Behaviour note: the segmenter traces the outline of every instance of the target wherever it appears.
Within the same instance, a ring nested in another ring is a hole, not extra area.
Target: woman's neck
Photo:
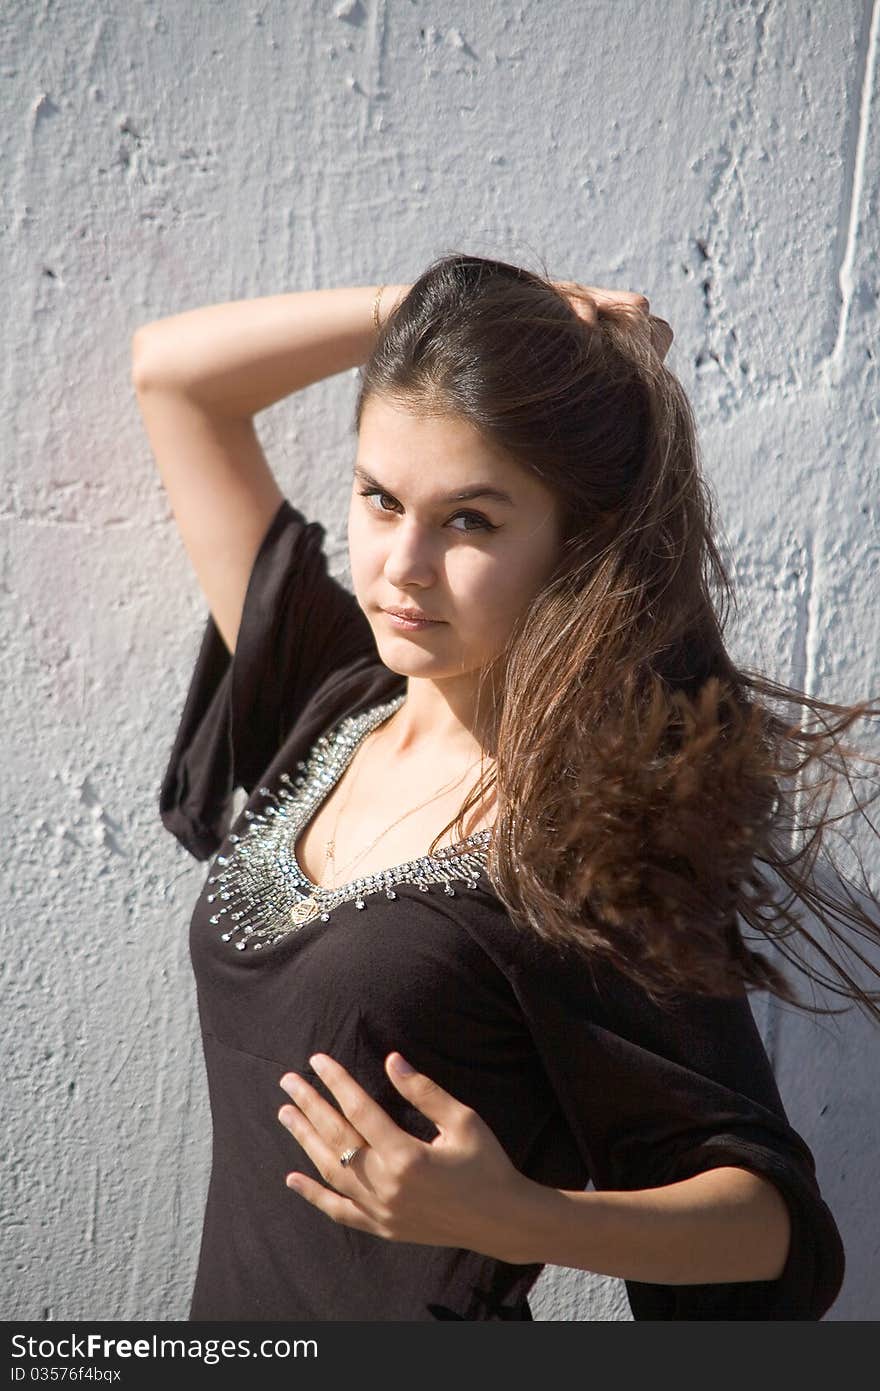
[[[382,727],[382,741],[389,756],[398,759],[429,757],[432,753],[454,758],[489,758],[488,735],[482,730],[477,716],[474,688],[465,689],[460,683],[453,689],[453,683],[440,684],[429,680],[409,678],[404,702]]]

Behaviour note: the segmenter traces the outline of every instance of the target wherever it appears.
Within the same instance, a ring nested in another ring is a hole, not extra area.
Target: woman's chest
[[[308,1060],[316,1052],[325,1052],[342,1064],[373,1097],[384,1096],[389,1086],[384,1059],[398,1049],[420,1070],[468,1104],[478,1105],[505,1128],[512,1118],[530,1134],[545,1115],[549,1103],[545,1078],[526,1022],[507,980],[462,927],[457,913],[468,910],[463,902],[451,913],[440,888],[421,891],[408,884],[393,902],[378,899],[359,911],[352,901],[339,908],[325,924],[320,919],[259,953],[233,951],[218,939],[206,905],[197,905],[191,925],[191,950],[202,1029],[229,1052],[277,1062],[279,1076],[293,1068],[317,1085]]]
[[[327,1047],[314,1036],[317,1029],[342,1037],[352,1024],[425,1040],[469,1040],[468,1046],[485,1057],[517,1048],[526,1037],[525,1025],[510,984],[461,923],[469,911],[480,912],[482,894],[446,885],[400,881],[391,900],[381,891],[341,902],[324,920],[320,915],[265,944],[261,950],[234,951],[234,938],[226,941],[204,892],[195,906],[190,929],[190,950],[205,1027],[235,1047],[269,1056],[288,1055],[292,1046]]]
[[[434,797],[432,790],[443,785],[439,770],[406,780],[373,778],[352,795],[352,768],[334,785],[310,816],[307,809],[301,826],[291,834],[290,851],[306,879],[313,885],[333,889],[364,876],[380,874],[404,864],[424,861],[436,836],[442,832],[439,847],[451,849],[461,843],[449,828],[464,801],[461,790]],[[492,798],[469,811],[464,824],[465,838],[492,827]]]
[[[290,768],[276,767],[252,796],[211,865],[204,890],[204,904],[212,908],[208,923],[221,929],[215,936],[229,945],[228,953],[245,952],[250,957],[318,921],[328,923],[349,903],[358,910],[396,902],[398,889],[412,884],[424,893],[436,888],[453,898],[457,887],[476,888],[485,880],[489,829],[474,832],[452,846],[440,846],[434,854],[413,854],[410,841],[394,841],[390,849],[383,835],[374,836],[382,862],[374,867],[361,846],[343,861],[335,857],[336,872],[326,881],[305,869],[299,857],[321,841],[326,824],[332,827],[339,817],[337,795],[345,795],[341,784],[354,752],[385,707],[343,721],[331,735],[320,738],[308,756]],[[313,839],[304,844],[304,832],[311,830]],[[308,859],[308,869],[318,870]]]

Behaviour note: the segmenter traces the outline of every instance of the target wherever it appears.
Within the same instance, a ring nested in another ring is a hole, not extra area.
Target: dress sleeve
[[[626,1280],[629,1300],[634,1319],[819,1320],[835,1300],[842,1286],[846,1257],[837,1225],[817,1186],[814,1158],[801,1136],[789,1124],[746,993],[730,1000],[680,995],[676,1007],[664,1010],[653,1005],[639,988],[603,964],[591,981],[586,967],[553,951],[554,965],[547,970],[545,949],[526,945],[510,975],[547,1074],[596,1190],[634,1190],[666,1185],[719,1166],[743,1167],[773,1180],[787,1202],[791,1219],[791,1240],[785,1268],[777,1280],[667,1286]]]
[[[232,656],[209,613],[159,797],[161,821],[196,858],[205,859],[216,851],[226,832],[233,789],[240,787],[251,793],[307,704],[332,676],[380,662],[371,629],[355,597],[329,573],[323,548],[324,528],[283,499],[258,550],[248,584],[235,652]]]

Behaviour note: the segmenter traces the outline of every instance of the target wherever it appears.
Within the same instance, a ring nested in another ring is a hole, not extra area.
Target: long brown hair
[[[431,848],[494,788],[498,808],[486,871],[515,924],[591,963],[608,962],[661,1002],[680,991],[723,996],[761,987],[815,1014],[840,1012],[801,1001],[764,948],[774,948],[813,981],[853,1001],[880,1022],[880,992],[865,989],[794,911],[797,900],[811,909],[834,941],[880,975],[834,922],[880,946],[877,898],[859,894],[828,849],[828,832],[844,817],[866,812],[851,783],[856,759],[879,764],[839,738],[856,720],[880,713],[871,700],[837,705],[734,665],[722,638],[735,591],[714,539],[713,497],[701,470],[695,423],[686,392],[655,349],[649,317],[618,303],[600,307],[594,325],[579,316],[548,277],[501,261],[456,252],[433,262],[389,315],[361,372],[354,425],[373,394],[420,412],[464,417],[492,445],[541,479],[561,500],[564,530],[560,560],[552,576],[520,616],[502,653],[479,674],[478,708],[492,712],[484,727],[493,762]],[[791,946],[793,938],[833,968],[830,977],[812,969]],[[854,799],[842,814],[829,811],[842,778]],[[749,948],[740,921],[755,929],[759,951]]]

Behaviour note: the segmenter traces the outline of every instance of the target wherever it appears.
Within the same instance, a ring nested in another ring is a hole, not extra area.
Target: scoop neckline
[[[488,866],[485,848],[492,838],[492,827],[479,831],[452,845],[329,889],[312,881],[304,872],[295,854],[297,840],[349,763],[364,736],[399,707],[402,697],[345,716],[321,734],[290,772],[279,772],[280,787],[261,785],[258,792],[269,801],[260,812],[246,806],[241,816],[249,824],[243,835],[230,831],[231,853],[217,855],[207,885],[216,887],[205,897],[208,904],[224,900],[209,919],[213,925],[225,917],[228,928],[219,935],[240,950],[251,944],[254,954],[303,929],[318,918],[326,924],[335,909],[353,900],[356,910],[367,909],[369,897],[384,890],[387,899],[396,900],[398,885],[411,882],[422,893],[439,884],[446,895],[456,894],[452,881],[463,877],[470,889],[480,888],[479,879]]]
[[[306,810],[288,841],[288,853],[297,874],[312,896],[329,898],[343,895],[366,879],[396,876],[401,872],[438,861],[443,863],[473,854],[490,841],[491,829],[475,832],[450,846],[441,847],[435,854],[428,853],[373,871],[332,887],[317,884],[304,871],[297,853],[297,844],[339,781],[367,736],[393,716],[406,699],[404,693],[388,701],[384,701],[365,711],[344,717],[317,741],[311,752],[304,779],[314,772],[312,763],[318,747],[332,742],[335,757],[330,781],[323,785],[315,778],[316,793],[311,796]],[[337,742],[356,721],[366,719],[359,738],[340,756]]]

